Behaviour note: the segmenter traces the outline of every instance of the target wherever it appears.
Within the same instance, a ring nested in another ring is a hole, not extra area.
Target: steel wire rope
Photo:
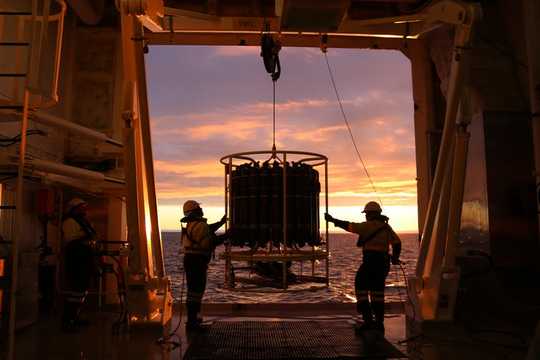
[[[273,143],[272,150],[275,151],[276,149],[275,141],[276,127],[276,81],[274,80],[272,81],[273,87]]]
[[[346,114],[343,107],[342,100],[336,85],[332,69],[328,59],[327,54],[324,50],[323,52],[332,86],[335,93],[342,116],[345,123],[352,142],[357,155],[363,167],[365,173],[369,181],[374,192],[382,207],[383,207],[383,203],[381,199],[370,174],[357,146],[356,141],[352,132],[351,127]]]

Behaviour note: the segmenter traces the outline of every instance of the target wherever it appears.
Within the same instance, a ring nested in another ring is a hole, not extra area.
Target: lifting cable
[[[346,114],[344,109],[340,95],[337,88],[332,70],[327,56],[326,47],[322,47],[322,49],[328,70],[329,75],[339,106],[341,113],[357,155],[363,167],[365,173],[369,181],[374,192],[382,207],[383,203],[380,196],[370,175],[366,165],[360,153],[358,148]]]
[[[281,73],[281,67],[279,57],[279,52],[281,49],[281,44],[279,39],[274,39],[270,33],[263,33],[261,36],[261,52],[260,54],[263,60],[266,71],[271,75],[273,86],[273,127],[272,150],[275,156],[276,147],[275,142],[276,128],[275,124],[276,116],[276,82],[279,78]],[[266,23],[266,31],[269,31],[269,25]]]
[[[276,82],[274,79],[272,83],[273,85],[273,134],[272,151],[275,152],[276,150],[275,140],[276,134]]]

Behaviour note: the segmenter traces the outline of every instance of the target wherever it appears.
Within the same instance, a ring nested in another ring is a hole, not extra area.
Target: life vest
[[[181,238],[185,254],[197,254],[210,255],[212,251],[212,235],[205,218],[200,218],[188,222],[185,228],[182,228],[182,233]]]
[[[395,245],[401,243],[399,236],[394,231],[388,223],[378,220],[370,220],[362,223],[349,223],[348,231],[359,235],[357,246],[362,247],[364,251],[371,251],[388,253],[390,245]]]
[[[62,229],[65,241],[67,242],[75,240],[88,242],[93,240],[97,235],[97,233],[88,220],[82,217],[78,217],[70,215],[65,218],[63,222]]]

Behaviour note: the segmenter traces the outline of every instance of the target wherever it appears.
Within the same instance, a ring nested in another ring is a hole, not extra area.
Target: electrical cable
[[[158,339],[156,342],[160,345],[172,344],[174,349],[181,346],[181,341],[179,342],[174,341],[170,340],[175,336],[178,337],[177,333],[182,323],[183,317],[183,301],[185,285],[185,270],[182,266],[182,277],[181,284],[180,301],[179,306],[180,306],[178,323],[177,324],[173,331],[169,333],[169,334]]]
[[[398,291],[398,295],[401,303],[405,303],[401,289],[399,285],[400,280],[399,271],[394,266],[393,268],[395,277],[396,285]]]
[[[11,138],[0,138],[0,147],[8,147],[18,143],[21,141],[21,134],[19,134]],[[48,134],[47,133],[41,130],[35,129],[31,129],[26,132],[27,136],[36,135],[40,135],[45,136]]]
[[[346,113],[345,113],[341,98],[337,88],[332,70],[326,52],[323,52],[332,85],[337,99],[342,116],[349,133],[352,142],[358,157],[363,167],[365,173],[370,182],[371,186],[379,201],[382,208],[383,203],[380,197],[373,181],[370,175],[366,165],[360,153],[350,126]]]
[[[400,268],[404,278],[405,287],[408,300],[412,310],[413,314],[412,319],[415,319],[416,317],[416,310],[412,300],[412,298],[410,294],[410,289],[409,287],[407,275],[404,267],[403,266],[403,262],[400,262],[399,265]]]

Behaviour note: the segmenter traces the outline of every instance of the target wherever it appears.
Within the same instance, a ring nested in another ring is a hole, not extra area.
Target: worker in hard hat
[[[62,225],[63,241],[63,265],[65,284],[66,289],[65,293],[63,317],[62,321],[64,330],[69,331],[77,330],[78,327],[86,323],[79,318],[80,311],[84,303],[90,284],[91,278],[95,272],[95,258],[93,248],[97,235],[95,230],[87,219],[87,210],[88,206],[87,202],[79,198],[73,198],[67,203],[66,210]]]
[[[363,248],[363,261],[356,274],[355,281],[355,289],[357,300],[357,310],[362,316],[364,323],[357,329],[362,330],[372,329],[384,332],[384,296],[385,282],[390,266],[390,262],[395,265],[400,264],[401,240],[388,223],[389,218],[383,215],[381,207],[377,202],[371,201],[366,204],[363,211],[366,218],[365,222],[357,223],[345,221],[333,218],[330,214],[325,214],[325,219],[346,231],[358,234],[357,246]],[[392,255],[388,255],[390,246],[392,247]]]
[[[216,247],[224,242],[229,234],[216,235],[215,233],[226,221],[225,215],[219,222],[212,224],[207,224],[207,220],[199,203],[193,200],[189,200],[184,203],[183,208],[184,217],[181,219],[181,223],[186,223],[186,227],[182,226],[182,234],[181,238],[184,252],[184,268],[187,285],[187,299],[186,304],[188,316],[186,327],[187,330],[196,330],[201,329],[202,320],[199,316],[202,300],[206,286],[208,265],[210,261],[212,252]]]

